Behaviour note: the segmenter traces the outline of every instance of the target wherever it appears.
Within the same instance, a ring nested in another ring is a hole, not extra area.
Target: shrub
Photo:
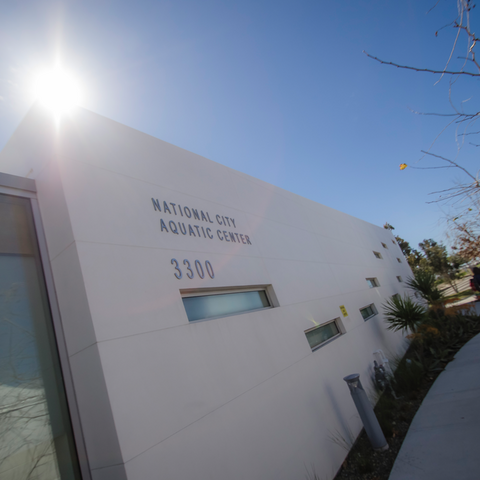
[[[406,395],[416,390],[421,386],[425,370],[421,362],[414,359],[409,359],[403,358],[396,367],[392,381],[394,390],[399,395]]]
[[[377,418],[384,435],[388,438],[393,435],[393,430],[394,412],[397,407],[397,402],[391,395],[385,394],[380,397],[375,408],[375,414]]]
[[[396,296],[389,300],[383,305],[383,309],[387,323],[389,324],[388,329],[395,331],[399,331],[399,330],[416,332],[419,325],[426,319],[427,309],[414,301],[405,294],[404,297]]]
[[[438,287],[436,283],[436,278],[435,274],[427,270],[417,270],[414,274],[414,278],[410,277],[406,280],[406,284],[416,292],[430,304],[434,304],[440,302],[444,298],[443,293]]]

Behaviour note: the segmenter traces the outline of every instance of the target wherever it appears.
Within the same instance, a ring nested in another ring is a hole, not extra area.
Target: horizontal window
[[[340,319],[336,319],[323,325],[317,326],[311,329],[305,331],[306,337],[312,350],[315,350],[327,342],[335,337],[340,335],[341,333],[340,329],[337,323]]]
[[[213,292],[202,295],[184,296],[182,299],[189,322],[233,315],[266,308],[271,308],[272,304],[268,298],[266,290],[245,291],[239,291],[227,293]]]
[[[373,252],[376,258],[381,259],[382,259],[382,255],[378,252],[374,251]]]
[[[369,287],[372,288],[379,287],[380,285],[377,279],[378,278],[367,278],[366,280]]]
[[[364,320],[366,320],[374,316],[378,313],[376,308],[374,304],[372,304],[370,305],[365,307],[361,309],[360,310],[361,313]]]
[[[397,277],[398,282],[402,282],[403,281],[401,276],[397,276],[396,279]]]

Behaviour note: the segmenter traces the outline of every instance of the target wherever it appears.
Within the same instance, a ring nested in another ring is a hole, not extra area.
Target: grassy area
[[[470,289],[444,297],[446,298],[444,299],[448,302],[460,300],[462,299],[476,294],[477,293]]]

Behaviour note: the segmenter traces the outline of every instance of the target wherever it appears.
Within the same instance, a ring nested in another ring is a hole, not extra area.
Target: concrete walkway
[[[480,480],[480,335],[477,335],[462,348],[439,376],[425,398],[411,425],[388,480]]]

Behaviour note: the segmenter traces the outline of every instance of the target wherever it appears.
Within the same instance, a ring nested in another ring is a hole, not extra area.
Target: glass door
[[[51,317],[29,199],[0,194],[0,479],[8,480],[78,480],[80,476],[54,334]]]

